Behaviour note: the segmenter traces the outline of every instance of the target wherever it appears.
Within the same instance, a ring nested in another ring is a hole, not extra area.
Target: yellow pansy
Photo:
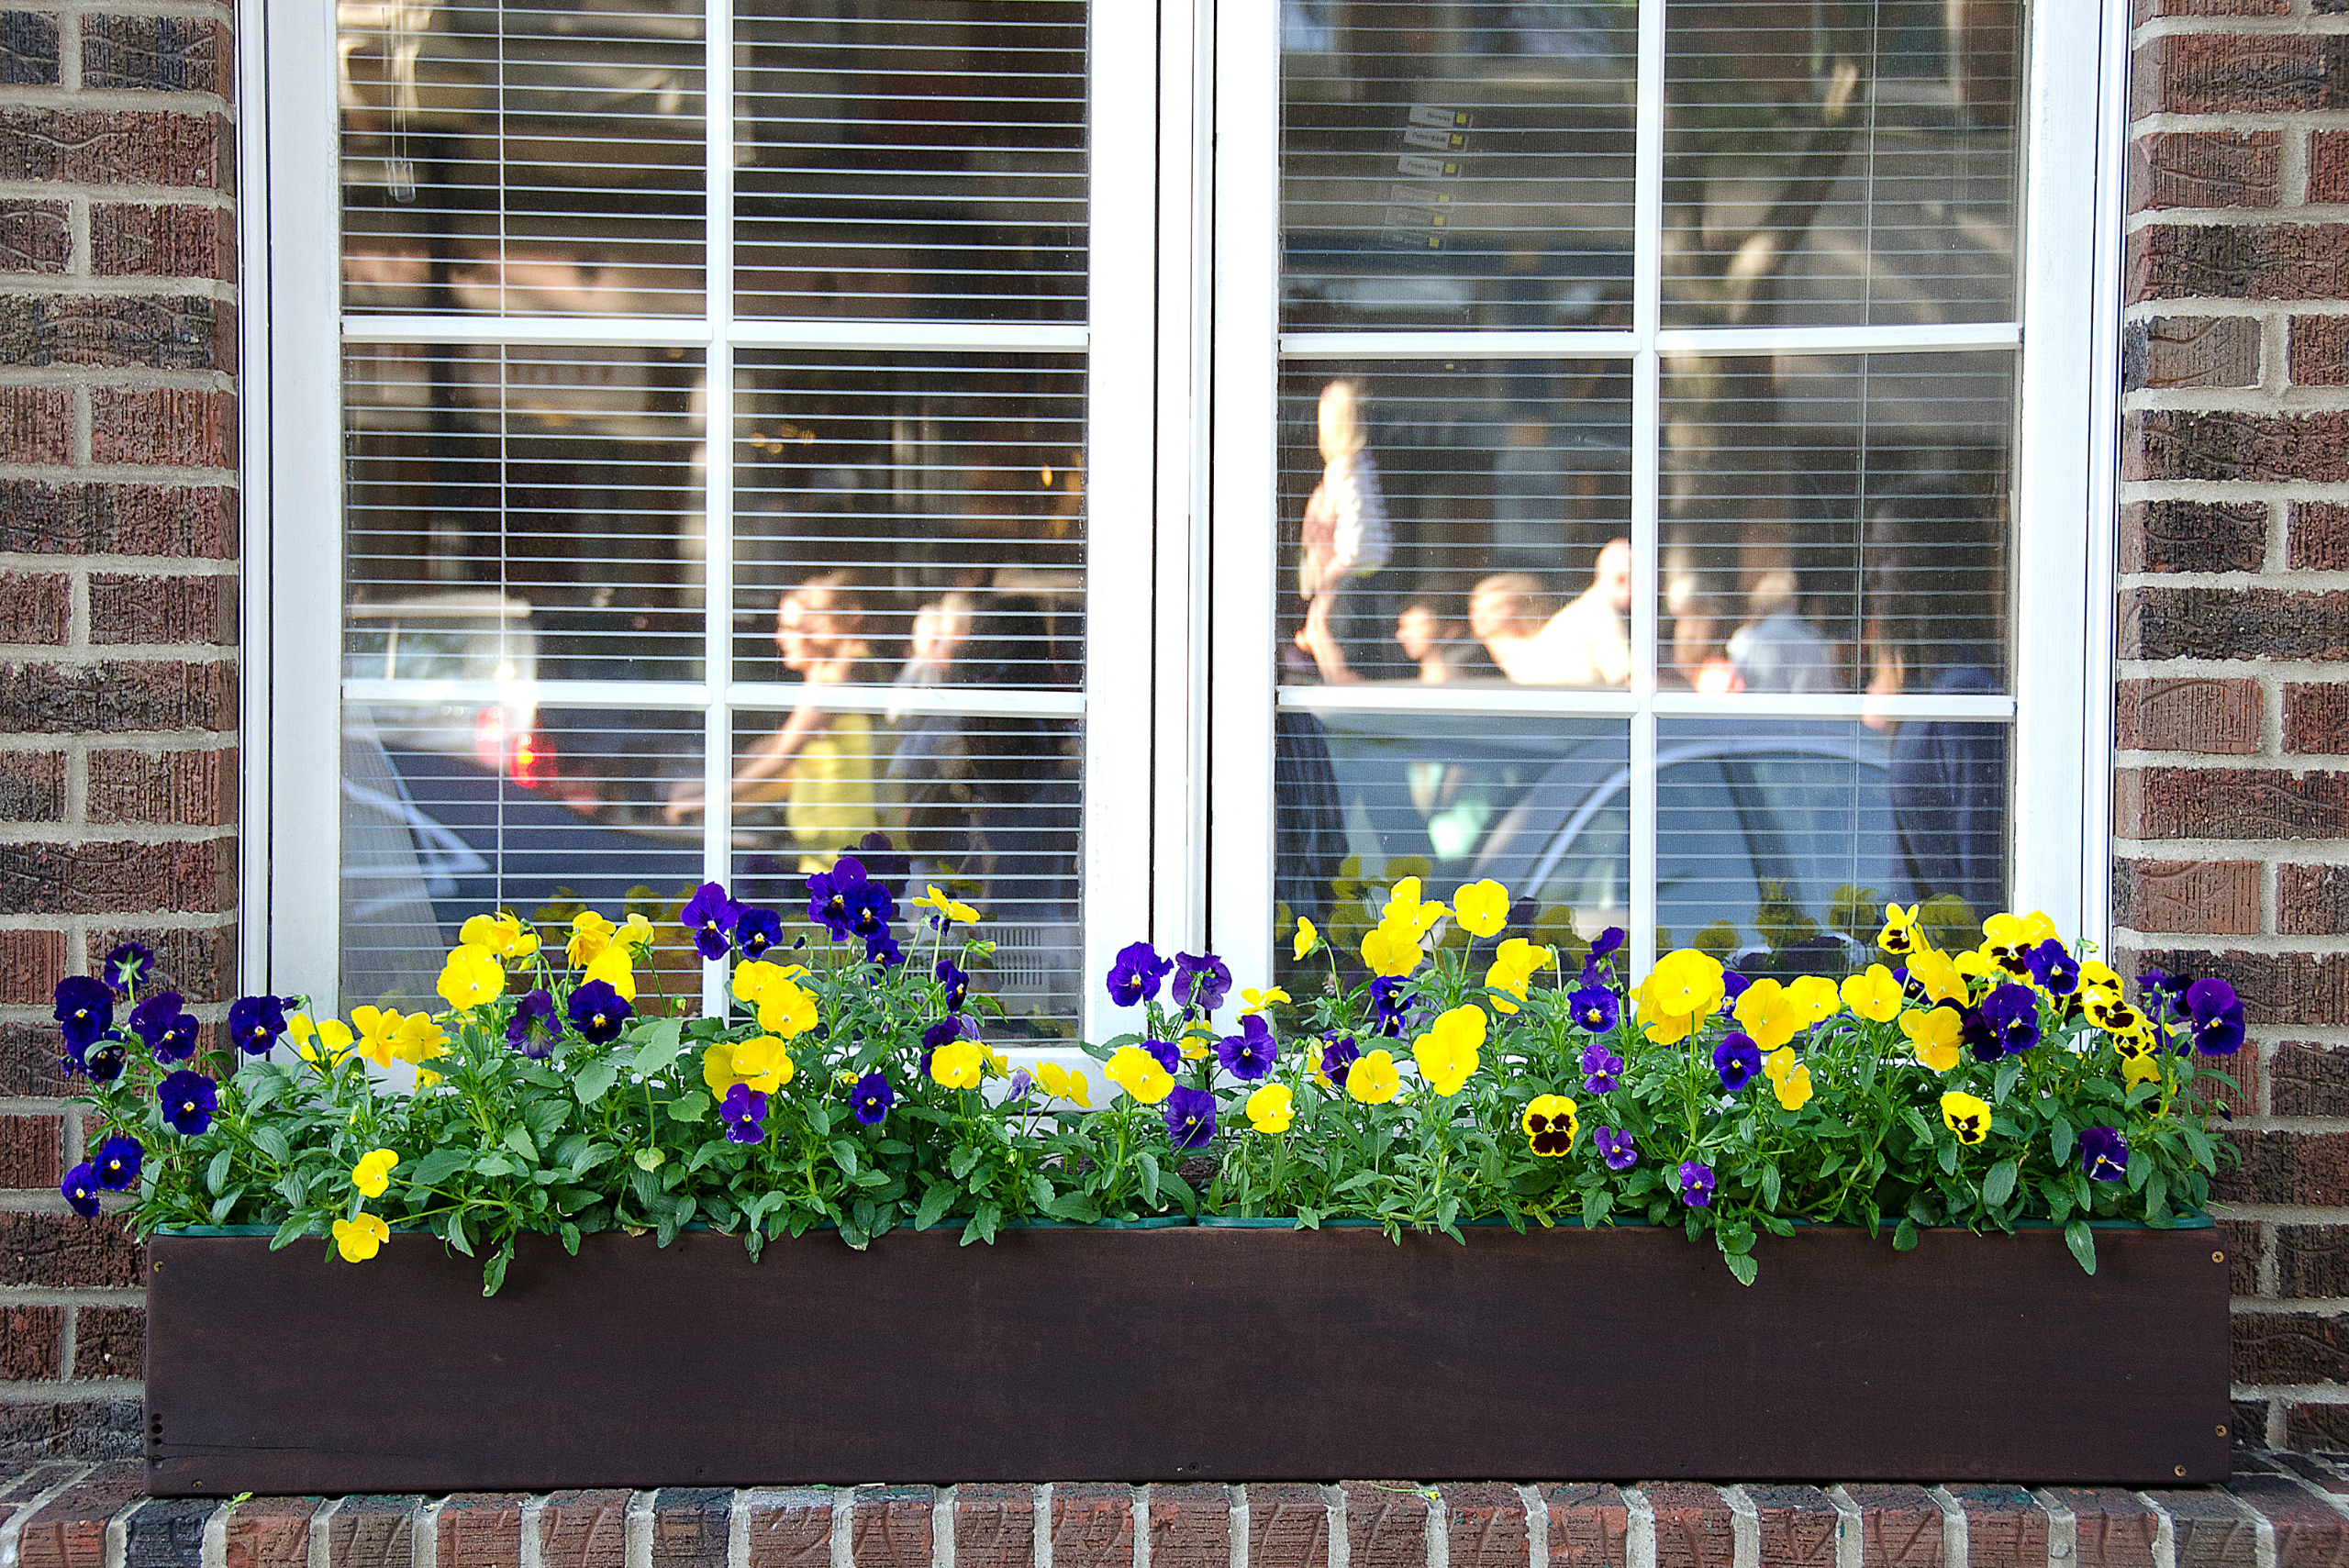
[[[400,1155],[393,1150],[378,1148],[362,1156],[350,1172],[351,1183],[362,1195],[369,1198],[380,1196],[387,1188],[390,1175],[400,1162]]]
[[[1691,947],[1724,963],[1740,944],[1738,929],[1726,919],[1720,919],[1696,932],[1691,939]]]
[[[1788,984],[1787,991],[1792,1004],[1806,1027],[1817,1024],[1835,1016],[1842,1010],[1840,994],[1834,982],[1818,975],[1800,975]]]
[[[495,956],[479,948],[461,945],[450,953],[435,988],[454,1010],[462,1011],[494,1001],[505,993],[507,979],[504,967]]]
[[[355,1039],[351,1029],[340,1020],[330,1018],[314,1023],[307,1015],[296,1012],[288,1016],[287,1038],[293,1040],[297,1054],[306,1062],[337,1064],[350,1053]]]
[[[420,1063],[447,1054],[447,1035],[429,1014],[418,1012],[400,1020],[390,1049],[394,1058],[412,1063]]]
[[[1417,933],[1411,929],[1408,920],[1397,925],[1383,921],[1364,936],[1361,947],[1362,960],[1373,974],[1384,978],[1397,978],[1409,974],[1419,963],[1423,956]]]
[[[1680,949],[1660,959],[1634,995],[1648,1039],[1658,1043],[1675,1043],[1687,1037],[1698,1024],[1720,1007],[1725,996],[1722,966],[1709,955],[1691,949]]]
[[[1464,885],[1454,891],[1453,908],[1459,924],[1475,938],[1488,938],[1497,935],[1506,924],[1509,904],[1507,889],[1497,881],[1487,879]]]
[[[518,917],[510,912],[501,911],[494,915],[476,915],[470,917],[461,926],[460,941],[463,945],[480,948],[502,959],[523,960],[535,955],[540,941],[535,932],[525,929]]]
[[[1971,984],[1987,977],[2003,981],[2006,973],[1996,960],[1986,950],[1967,949],[1959,951],[1950,955],[1950,962],[1954,970]]]
[[[1790,1048],[1782,1048],[1765,1060],[1765,1067],[1778,1102],[1783,1107],[1790,1110],[1801,1108],[1813,1096],[1813,1084],[1809,1067],[1796,1059]]]
[[[614,931],[614,926],[608,918],[591,909],[576,915],[572,922],[572,934],[565,951],[570,963],[574,968],[584,967],[603,952],[608,945]]]
[[[361,1262],[373,1259],[389,1237],[389,1229],[382,1218],[362,1211],[353,1219],[336,1219],[332,1226],[332,1236],[340,1256],[347,1262]]]
[[[1052,1061],[1040,1062],[1034,1075],[1050,1096],[1069,1101],[1083,1108],[1090,1108],[1090,1088],[1086,1074],[1081,1070],[1066,1070]]]
[[[1578,1133],[1578,1103],[1568,1097],[1551,1093],[1533,1097],[1522,1115],[1520,1124],[1533,1153],[1545,1158],[1562,1157],[1569,1151]]]
[[[1886,907],[1884,926],[1877,938],[1877,946],[1886,951],[1897,955],[1911,954],[1923,945],[1922,934],[1917,929],[1916,906],[1905,907],[1893,903]]]
[[[2161,1078],[2160,1051],[2141,1035],[2115,1039],[2114,1045],[2121,1059],[2121,1074],[2125,1086],[2132,1087],[2143,1083],[2156,1082]]]
[[[1989,1132],[1992,1109],[1988,1104],[1976,1096],[1958,1091],[1951,1091],[1941,1095],[1940,1106],[1943,1121],[1964,1144],[1972,1145],[1983,1142]]]
[[[760,1029],[788,1041],[814,1029],[819,1020],[814,995],[789,978],[783,978],[765,990],[754,1006]]]
[[[1903,999],[1903,988],[1885,964],[1873,963],[1863,973],[1845,978],[1841,988],[1841,995],[1845,1006],[1854,1014],[1872,1022],[1888,1022],[1899,1013]]]
[[[1514,1014],[1528,996],[1532,975],[1551,962],[1551,951],[1520,938],[1510,938],[1500,944],[1483,981],[1487,989],[1506,992],[1514,1001],[1492,997],[1492,1006],[1504,1015]]]
[[[584,983],[601,981],[608,984],[624,999],[632,1003],[636,998],[636,988],[633,974],[633,955],[631,948],[616,937],[615,940],[588,963],[584,972]]]
[[[403,1019],[399,1012],[362,1006],[352,1009],[351,1019],[357,1029],[357,1052],[379,1066],[388,1068],[392,1060],[395,1038]]]
[[[1243,988],[1241,1017],[1265,1012],[1276,1004],[1288,1004],[1293,1000],[1284,989],[1276,986],[1260,990],[1253,988]]]
[[[1317,929],[1309,918],[1299,917],[1293,944],[1293,961],[1300,962],[1321,945]]]
[[[934,908],[948,920],[966,924],[976,924],[981,917],[973,906],[952,898],[934,884],[929,884],[925,895],[910,900],[911,905]]]
[[[1397,1098],[1400,1086],[1399,1073],[1389,1052],[1383,1049],[1365,1053],[1353,1063],[1346,1079],[1346,1091],[1353,1099],[1364,1104],[1386,1104]]]
[[[1921,986],[1932,1002],[1952,1001],[1962,1005],[1969,998],[1970,989],[1965,978],[1953,959],[1939,950],[1921,948],[1910,954],[1907,967],[1910,981]]]
[[[713,1043],[704,1053],[703,1079],[714,1096],[721,1098],[739,1083],[756,1092],[773,1094],[793,1080],[796,1067],[784,1041],[768,1034],[742,1041]]]
[[[1939,1006],[1900,1013],[1899,1028],[1910,1043],[1917,1062],[1935,1073],[1947,1073],[1958,1064],[1963,1024],[1961,1013],[1954,1006]]]
[[[1244,1105],[1251,1126],[1259,1133],[1275,1135],[1286,1132],[1292,1124],[1294,1113],[1292,1091],[1286,1084],[1269,1084],[1254,1090]]]
[[[1422,900],[1422,884],[1419,876],[1404,876],[1395,884],[1382,910],[1381,925],[1400,930],[1408,929],[1414,940],[1425,935],[1439,920],[1451,912],[1441,901]]]
[[[1174,1085],[1174,1080],[1154,1056],[1138,1046],[1129,1045],[1117,1049],[1104,1068],[1105,1076],[1136,1101],[1146,1106],[1155,1105],[1165,1099]]]
[[[1733,1009],[1734,1019],[1763,1051],[1768,1052],[1786,1045],[1803,1026],[1804,1018],[1789,993],[1776,981],[1764,979],[1753,982],[1738,997]]]
[[[2098,989],[2084,995],[2083,1007],[2089,1018],[2109,1034],[2119,1036],[2142,1036],[2148,1033],[2149,1026],[2145,1016],[2116,993]]]
[[[987,1052],[978,1042],[965,1039],[957,1039],[937,1048],[931,1054],[930,1072],[934,1081],[946,1087],[960,1090],[975,1088],[981,1083]]]
[[[2008,973],[2020,977],[2028,976],[2030,970],[2024,955],[2036,945],[2026,919],[2009,912],[1992,915],[1984,924],[1983,941],[1979,950],[1983,957]]]
[[[622,924],[614,929],[612,939],[614,945],[632,948],[641,953],[651,951],[656,938],[656,930],[640,912],[629,912]]]
[[[1174,1043],[1182,1059],[1195,1061],[1203,1060],[1212,1053],[1217,1039],[1214,1029],[1203,1020],[1195,1019],[1186,1027]]]
[[[416,1078],[416,1084],[418,1090],[429,1088],[443,1081],[443,1075],[438,1072],[428,1068],[418,1068]]]
[[[1448,1010],[1438,1017],[1432,1028],[1413,1040],[1413,1057],[1421,1075],[1438,1094],[1447,1097],[1456,1095],[1477,1068],[1489,1019],[1481,1008],[1470,1005]]]

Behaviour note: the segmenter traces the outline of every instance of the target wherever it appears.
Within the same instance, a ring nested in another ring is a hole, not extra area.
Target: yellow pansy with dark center
[[[1944,1122],[1963,1144],[1975,1145],[1985,1141],[1990,1128],[1992,1109],[1988,1104],[1976,1096],[1958,1091],[1950,1091],[1941,1097],[1941,1109]]]
[[[1562,1095],[1545,1094],[1531,1100],[1521,1117],[1521,1125],[1535,1155],[1547,1158],[1562,1157],[1569,1151],[1578,1133],[1577,1102]]]
[[[1915,951],[1919,944],[1919,935],[1916,929],[1916,906],[1905,907],[1892,904],[1886,910],[1885,924],[1877,938],[1877,945],[1885,951],[1898,955],[1904,955]]]

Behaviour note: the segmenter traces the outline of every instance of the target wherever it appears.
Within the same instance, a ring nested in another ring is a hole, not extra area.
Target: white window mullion
[[[724,692],[731,683],[732,623],[733,414],[733,213],[734,116],[732,0],[707,0],[705,22],[704,106],[706,144],[705,294],[707,348],[704,409],[704,684],[712,694]],[[730,883],[732,758],[732,713],[725,703],[712,700],[705,709],[705,808],[703,830],[703,880]],[[703,965],[704,1014],[722,1017],[727,1006],[725,965]]]
[[[1631,694],[1637,705],[1630,719],[1630,895],[1631,906],[1628,962],[1633,975],[1645,974],[1655,956],[1658,843],[1655,707],[1661,510],[1661,366],[1657,344],[1661,310],[1665,53],[1665,0],[1641,0],[1635,107],[1633,333],[1637,346],[1632,366],[1631,481]]]

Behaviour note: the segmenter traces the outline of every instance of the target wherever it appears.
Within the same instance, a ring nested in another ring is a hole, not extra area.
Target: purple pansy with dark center
[[[1762,1070],[1762,1054],[1755,1041],[1742,1032],[1731,1032],[1721,1040],[1713,1052],[1713,1062],[1722,1088],[1731,1094],[1741,1092]]]
[[[2017,1057],[2040,1043],[2041,1034],[2038,995],[2027,986],[2004,983],[1993,989],[1978,1006],[1985,1026],[1997,1037],[2002,1055]]]
[[[1324,1077],[1339,1087],[1344,1087],[1353,1064],[1362,1053],[1351,1036],[1328,1037],[1319,1062],[1319,1071]]]
[[[741,906],[731,934],[734,944],[745,957],[755,960],[763,958],[770,950],[781,943],[783,932],[780,917],[774,911]]]
[[[958,1011],[967,998],[970,976],[949,959],[940,959],[934,967],[934,977],[942,989],[944,1005],[949,1011]]]
[[[964,1031],[963,1022],[958,1016],[949,1015],[930,1024],[923,1032],[922,1042],[926,1051],[932,1051],[962,1036]]]
[[[1585,1073],[1584,1087],[1587,1094],[1605,1095],[1615,1091],[1625,1066],[1623,1059],[1610,1051],[1603,1043],[1594,1042],[1585,1047],[1581,1056],[1581,1065]]]
[[[1170,1000],[1178,1006],[1209,1014],[1221,1006],[1232,984],[1231,973],[1222,959],[1212,953],[1196,955],[1178,952],[1174,960],[1174,973],[1170,988]]]
[[[1108,973],[1107,984],[1112,1004],[1120,1007],[1131,1006],[1142,1001],[1155,999],[1165,977],[1173,969],[1173,961],[1161,958],[1148,941],[1136,941],[1119,950]]]
[[[1007,1100],[1015,1102],[1024,1100],[1031,1091],[1035,1082],[1027,1069],[1015,1070],[1008,1082],[1006,1093]]]
[[[1723,1016],[1733,1016],[1736,1001],[1753,983],[1749,978],[1732,970],[1725,970],[1721,975],[1725,996],[1719,1012]]]
[[[2173,1016],[2182,1018],[2188,1016],[2183,995],[2192,983],[2188,976],[2173,975],[2158,968],[2147,968],[2141,975],[2138,982],[2140,1000],[2149,1004],[2145,1009],[2150,1013],[2160,1014],[2165,1010]]]
[[[95,1218],[99,1211],[97,1177],[93,1164],[85,1162],[76,1165],[67,1173],[60,1184],[60,1190],[73,1211],[86,1218]]]
[[[720,883],[709,882],[700,885],[681,910],[681,921],[691,933],[697,951],[707,962],[725,958],[730,950],[732,929],[742,914],[742,907],[733,900]]]
[[[768,1095],[738,1082],[728,1090],[720,1106],[728,1140],[740,1144],[755,1144],[763,1140],[763,1119],[768,1109]]]
[[[2193,982],[2184,992],[2183,1002],[2191,1024],[2194,1047],[2205,1055],[2230,1055],[2237,1051],[2244,1040],[2244,1010],[2233,988],[2224,980],[2207,978]]]
[[[128,1022],[158,1062],[171,1063],[184,1061],[193,1055],[197,1045],[198,1026],[195,1019],[185,1012],[180,993],[162,991],[134,1006]]]
[[[78,1061],[81,1051],[106,1032],[112,1025],[114,995],[103,982],[85,976],[69,976],[60,981],[54,990],[53,1016],[61,1027],[64,1037]]]
[[[102,973],[107,984],[116,991],[127,994],[147,979],[155,965],[155,953],[145,945],[135,941],[125,941],[109,950],[102,967]]]
[[[874,939],[889,936],[889,924],[895,916],[894,898],[884,884],[868,881],[862,895],[855,902],[850,928],[852,934],[864,939],[870,944]]]
[[[520,996],[506,1029],[507,1043],[534,1061],[547,1058],[562,1030],[551,993],[541,987]]]
[[[807,880],[809,918],[825,928],[834,941],[847,940],[870,884],[863,864],[853,856],[842,854],[829,872],[812,873]]]
[[[1602,1125],[1594,1129],[1593,1140],[1594,1145],[1609,1169],[1620,1172],[1631,1168],[1637,1162],[1637,1151],[1632,1134],[1628,1129],[1622,1130]]]
[[[1370,985],[1370,999],[1374,1006],[1375,1032],[1390,1038],[1400,1038],[1407,1030],[1408,1011],[1404,996],[1408,982],[1404,977],[1378,977]]]
[[[2115,1129],[2100,1126],[2085,1129],[2079,1136],[2078,1144],[2084,1173],[2092,1180],[2118,1181],[2126,1175],[2129,1151],[2125,1138]]]
[[[1242,1082],[1253,1082],[1269,1074],[1276,1064],[1278,1049],[1270,1027],[1261,1015],[1250,1014],[1241,1020],[1241,1033],[1219,1040],[1216,1049],[1217,1058],[1225,1070]]]
[[[622,1027],[632,1015],[632,1006],[607,982],[596,980],[581,984],[571,995],[567,1011],[572,1027],[584,1039],[597,1045],[607,1044],[617,1038]]]
[[[1181,1057],[1179,1050],[1171,1042],[1145,1039],[1141,1042],[1141,1048],[1152,1055],[1169,1074],[1180,1072]]]
[[[2026,952],[2025,957],[2032,980],[2051,995],[2060,999],[2071,997],[2077,994],[2079,979],[2079,963],[2057,939],[2048,938]]]
[[[286,1029],[284,1001],[272,995],[244,996],[230,1005],[228,1016],[228,1036],[239,1049],[250,1054],[263,1054],[273,1049]]]
[[[900,944],[885,930],[865,936],[865,957],[867,961],[877,963],[885,969],[902,964],[905,958]]]
[[[1998,1031],[1978,1006],[1968,1006],[1960,1009],[1960,1038],[1977,1061],[1987,1063],[1998,1062],[2004,1053],[2004,1044]]]
[[[1569,992],[1568,1002],[1574,1021],[1581,1028],[1594,1034],[1609,1032],[1617,1027],[1620,1018],[1620,1002],[1611,988],[1602,985],[1586,985]]]
[[[1705,1207],[1709,1206],[1716,1187],[1715,1174],[1710,1166],[1694,1160],[1682,1162],[1677,1169],[1683,1202],[1691,1207]]]
[[[1200,1147],[1212,1140],[1216,1129],[1216,1098],[1210,1092],[1187,1086],[1177,1086],[1169,1093],[1162,1108],[1171,1145],[1178,1150]]]
[[[856,1120],[865,1126],[878,1125],[895,1104],[896,1094],[886,1078],[880,1071],[872,1071],[861,1077],[852,1090],[851,1106]]]
[[[166,1076],[156,1088],[165,1120],[183,1136],[196,1136],[209,1128],[217,1106],[217,1086],[211,1079],[193,1071],[180,1070]]]
[[[90,1048],[80,1066],[95,1083],[105,1084],[112,1082],[122,1074],[127,1065],[127,1050],[121,1042],[109,1040]]]
[[[135,1138],[117,1134],[105,1139],[93,1160],[99,1187],[107,1190],[126,1190],[139,1178],[145,1149]]]
[[[1624,928],[1608,927],[1591,942],[1586,961],[1602,961],[1622,947],[1628,938]]]

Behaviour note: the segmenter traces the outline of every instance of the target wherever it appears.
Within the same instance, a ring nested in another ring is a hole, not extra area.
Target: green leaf
[[[284,1132],[275,1126],[261,1125],[252,1129],[251,1138],[255,1146],[274,1162],[284,1163],[291,1156],[290,1145]]]
[[[1101,1218],[1099,1207],[1086,1195],[1076,1192],[1053,1196],[1040,1206],[1049,1217],[1074,1223],[1093,1223]]]
[[[980,1151],[976,1146],[966,1144],[955,1149],[949,1161],[948,1168],[951,1175],[958,1182],[965,1180],[979,1159]]]
[[[513,1255],[513,1247],[510,1241],[484,1263],[483,1294],[485,1297],[495,1296],[503,1284],[508,1264]]]
[[[1145,1203],[1155,1207],[1160,1200],[1161,1180],[1160,1166],[1153,1153],[1148,1151],[1137,1151],[1136,1162],[1142,1178],[1141,1195]]]
[[[1595,1229],[1605,1222],[1613,1207],[1613,1196],[1605,1187],[1595,1187],[1584,1191],[1582,1206],[1583,1223],[1586,1227]]]
[[[209,1223],[218,1225],[234,1208],[237,1203],[244,1195],[246,1188],[240,1184],[219,1196],[211,1207]]]
[[[2097,1273],[2097,1262],[2092,1230],[2085,1218],[2075,1218],[2065,1227],[2065,1235],[2067,1246],[2086,1273],[2092,1275]]]
[[[1938,1157],[1940,1167],[1947,1174],[1955,1175],[1959,1167],[1959,1157],[1957,1146],[1953,1142],[1946,1142],[1941,1146]]]
[[[569,1254],[575,1256],[579,1248],[581,1237],[580,1228],[574,1223],[566,1221],[561,1225],[559,1234],[562,1244]]]
[[[1993,1207],[2003,1206],[2013,1193],[2020,1173],[2015,1162],[2009,1160],[2001,1162],[1993,1167],[1984,1181],[1983,1196],[1985,1203]]]
[[[859,1169],[858,1152],[854,1145],[846,1139],[836,1139],[829,1143],[829,1150],[844,1173],[853,1177]]]
[[[1768,1163],[1763,1167],[1760,1182],[1762,1198],[1765,1207],[1775,1207],[1778,1202],[1781,1190],[1781,1178],[1779,1170],[1776,1163]]]
[[[206,1189],[216,1195],[223,1191],[232,1157],[232,1149],[223,1148],[215,1154],[206,1166],[205,1183]]]
[[[619,1071],[607,1058],[592,1062],[579,1073],[573,1082],[573,1090],[583,1108],[593,1108],[617,1084]]]
[[[960,1189],[954,1184],[941,1181],[931,1183],[926,1191],[915,1217],[914,1227],[915,1230],[924,1230],[938,1223],[959,1194]]]
[[[518,1125],[508,1129],[503,1140],[504,1146],[513,1151],[522,1161],[526,1168],[536,1163],[538,1159],[538,1150],[525,1127]]]
[[[1992,1099],[1994,1104],[2003,1104],[2021,1074],[2023,1063],[2019,1058],[2009,1058],[2001,1063],[1995,1075]]]
[[[436,1184],[470,1162],[473,1157],[471,1151],[458,1147],[445,1146],[435,1150],[421,1159],[408,1178],[412,1184],[424,1186]]]
[[[667,1113],[673,1120],[682,1123],[692,1123],[700,1120],[712,1104],[710,1096],[696,1089],[681,1095],[668,1104]]]
[[[306,1217],[297,1215],[285,1220],[278,1229],[271,1242],[271,1251],[276,1251],[310,1233],[313,1222]]]
[[[473,1169],[478,1174],[492,1178],[510,1175],[516,1173],[516,1167],[505,1153],[498,1151],[491,1151],[481,1156],[473,1162]]]
[[[1755,1259],[1749,1253],[1726,1254],[1726,1262],[1730,1271],[1742,1285],[1749,1286],[1753,1284],[1758,1273],[1758,1266]]]
[[[1028,1184],[1030,1195],[1037,1208],[1049,1212],[1054,1201],[1054,1192],[1051,1181],[1040,1173],[1031,1176]]]
[[[2051,1120],[2051,1152],[2054,1164],[2061,1167],[2070,1162],[2076,1141],[2076,1131],[2068,1118],[2059,1115]]]
[[[1904,1251],[1915,1249],[1920,1240],[1920,1234],[1917,1223],[1913,1218],[1904,1218],[1896,1229],[1893,1244],[1896,1251]]]
[[[674,1018],[659,1020],[647,1031],[647,1042],[638,1050],[632,1061],[633,1071],[650,1077],[664,1068],[676,1058],[681,1045],[682,1021]]]

